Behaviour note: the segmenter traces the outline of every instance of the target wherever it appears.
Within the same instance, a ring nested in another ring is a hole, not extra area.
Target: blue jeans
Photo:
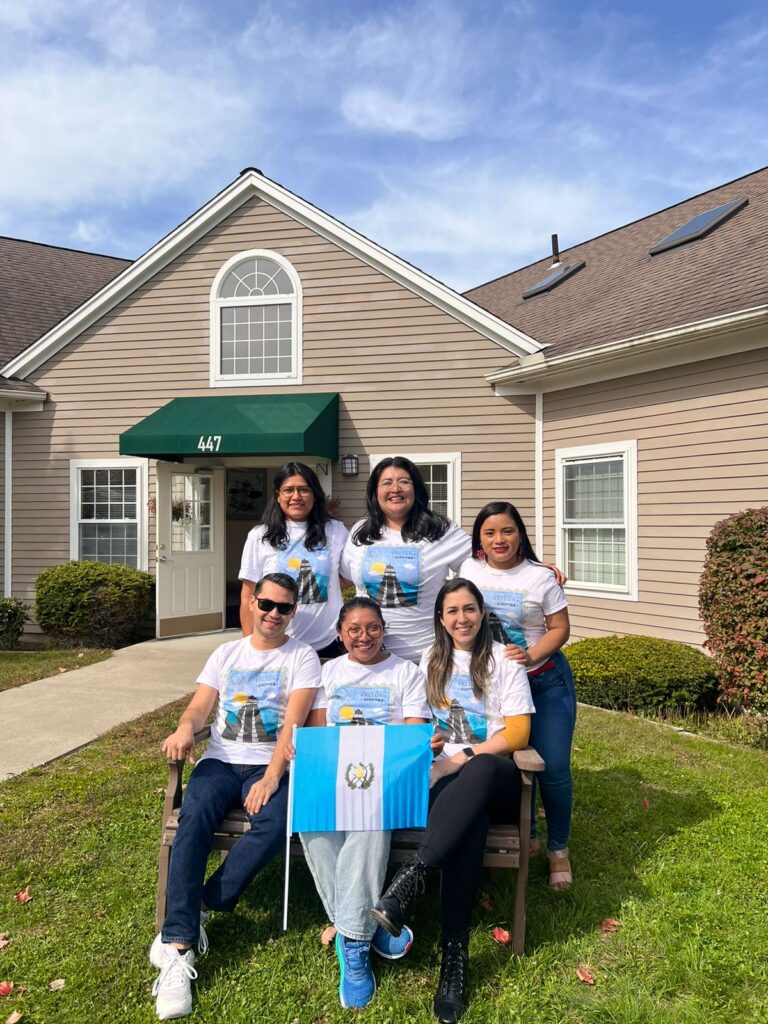
[[[387,831],[340,831],[336,832],[309,832],[300,834],[305,856],[327,914],[339,933],[350,939],[370,941],[377,926],[370,914],[370,909],[377,901],[382,891],[389,853],[391,833]]]
[[[571,669],[565,656],[559,651],[554,657],[555,666],[538,676],[529,679],[536,714],[531,716],[530,744],[539,752],[546,764],[545,771],[535,776],[534,786],[538,783],[547,823],[547,846],[549,851],[561,850],[567,847],[569,839],[573,797],[573,786],[570,765],[571,747],[576,718],[576,695]],[[536,816],[532,820],[532,837],[536,834]]]
[[[195,945],[199,935],[201,903],[214,910],[232,911],[251,880],[284,848],[286,832],[288,777],[285,773],[277,790],[257,815],[249,815],[251,830],[240,839],[208,881],[204,883],[206,866],[216,828],[228,812],[235,808],[241,808],[252,785],[264,776],[267,766],[231,764],[212,758],[205,758],[197,765],[189,780],[180,812],[178,832],[172,847],[167,892],[167,910],[162,929],[162,941]]]

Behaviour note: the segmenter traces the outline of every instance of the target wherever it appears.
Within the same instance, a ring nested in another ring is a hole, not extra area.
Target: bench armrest
[[[545,767],[545,763],[537,751],[532,746],[530,746],[514,751],[512,756],[515,764],[522,772],[539,772],[543,771]]]
[[[164,798],[163,821],[167,821],[171,814],[181,806],[182,786],[182,778],[185,759],[176,760],[168,759],[169,776]],[[197,745],[210,737],[211,731],[210,725],[206,725],[199,732],[195,733],[194,741]]]

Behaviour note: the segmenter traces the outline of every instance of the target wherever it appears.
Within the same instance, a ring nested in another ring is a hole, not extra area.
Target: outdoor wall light
[[[359,473],[359,460],[357,455],[351,454],[343,455],[341,462],[342,468],[342,475],[346,477],[357,476]]]

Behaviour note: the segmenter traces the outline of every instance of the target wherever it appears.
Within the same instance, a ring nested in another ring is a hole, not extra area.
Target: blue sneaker
[[[343,1008],[363,1008],[370,1002],[376,991],[376,984],[370,963],[370,942],[349,939],[337,932],[335,946],[340,968],[339,998]]]
[[[395,937],[391,936],[383,926],[378,925],[371,941],[371,947],[381,957],[390,960],[396,960],[402,958],[410,949],[414,939],[413,933],[409,927],[404,925],[399,936]]]

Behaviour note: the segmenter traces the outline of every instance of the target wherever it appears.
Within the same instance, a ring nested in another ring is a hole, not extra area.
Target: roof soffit
[[[251,198],[260,198],[388,276],[517,357],[538,352],[544,347],[523,332],[443,284],[274,182],[253,171],[243,174],[140,257],[125,270],[27,349],[0,369],[1,374],[23,378],[36,369],[156,274],[219,223]]]

